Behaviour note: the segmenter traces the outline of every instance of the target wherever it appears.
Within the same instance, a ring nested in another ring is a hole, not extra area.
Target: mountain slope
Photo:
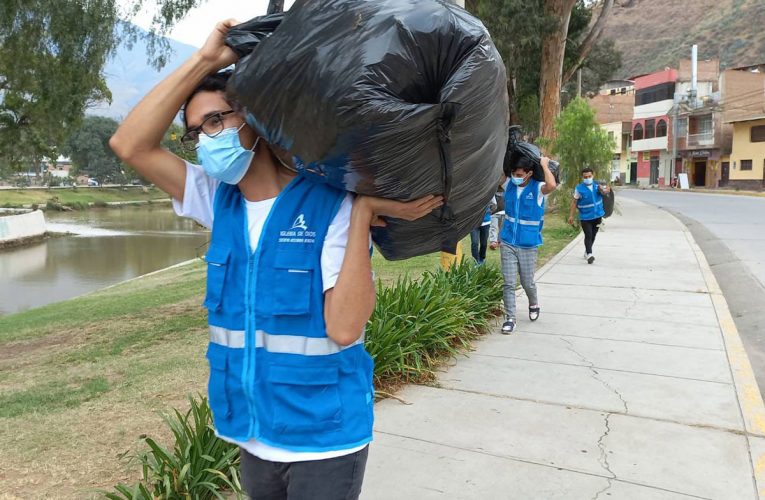
[[[623,55],[623,64],[616,77],[629,77],[662,69],[666,66],[677,67],[679,59],[690,57],[690,48],[693,43],[699,44],[699,59],[720,58],[722,69],[765,62],[765,32],[761,29],[765,24],[765,0],[617,0],[604,31],[604,37],[612,39]]]
[[[160,81],[174,70],[188,58],[198,48],[168,39],[172,52],[169,56],[167,65],[159,72],[147,62],[147,48],[145,42],[139,40],[130,48],[124,45],[120,46],[115,55],[107,64],[104,70],[108,86],[112,93],[112,101],[111,105],[104,103],[88,110],[88,114],[106,116],[121,120],[137,103],[148,92]]]

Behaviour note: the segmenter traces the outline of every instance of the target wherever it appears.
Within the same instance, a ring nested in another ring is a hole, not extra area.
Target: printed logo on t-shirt
[[[526,195],[526,199],[532,199],[534,198],[534,194],[530,192]]]
[[[300,214],[295,220],[289,230],[280,231],[279,239],[279,243],[287,243],[310,244],[315,243],[316,231],[308,231],[308,226],[305,220],[304,214]]]

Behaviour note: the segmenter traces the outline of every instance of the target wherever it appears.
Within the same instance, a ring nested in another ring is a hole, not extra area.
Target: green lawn
[[[188,407],[187,394],[206,392],[207,365],[203,355],[207,341],[206,316],[201,304],[204,287],[204,262],[198,261],[189,265],[170,269],[139,280],[134,280],[90,295],[0,318],[0,447],[3,451],[3,492],[13,498],[45,497],[82,498],[83,492],[135,480],[135,470],[126,468],[120,458],[141,446],[140,437],[145,433],[161,437],[164,427],[157,412]],[[438,254],[397,262],[386,262],[376,252],[373,263],[378,279],[387,284],[406,274],[415,277],[438,266]],[[545,243],[540,252],[540,266],[577,234],[556,216],[549,216],[544,230]],[[490,251],[487,265],[499,265],[498,251]],[[462,242],[469,257],[469,240]]]
[[[28,189],[0,190],[0,207],[13,208],[36,204],[42,206],[56,197],[58,203],[65,205],[81,206],[87,203],[100,203],[155,200],[168,198],[167,194],[155,188],[149,188],[145,190],[141,187],[109,188],[79,187],[78,188],[54,189],[49,190],[41,189]]]

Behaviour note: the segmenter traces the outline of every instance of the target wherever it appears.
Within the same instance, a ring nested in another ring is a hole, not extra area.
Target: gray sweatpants
[[[501,245],[501,258],[504,281],[503,294],[506,317],[516,318],[516,286],[519,274],[521,284],[528,298],[529,305],[538,305],[538,298],[534,275],[536,267],[538,248],[524,248],[508,245],[504,241]]]

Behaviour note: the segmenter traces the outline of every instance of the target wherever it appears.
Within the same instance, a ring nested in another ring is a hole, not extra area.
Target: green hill
[[[720,58],[722,69],[765,62],[765,33],[762,28],[765,24],[765,0],[616,0],[603,36],[612,39],[623,55],[623,66],[614,77],[629,77],[662,69],[667,66],[677,67],[678,59],[690,57],[690,48],[693,43],[699,44],[699,59]]]

